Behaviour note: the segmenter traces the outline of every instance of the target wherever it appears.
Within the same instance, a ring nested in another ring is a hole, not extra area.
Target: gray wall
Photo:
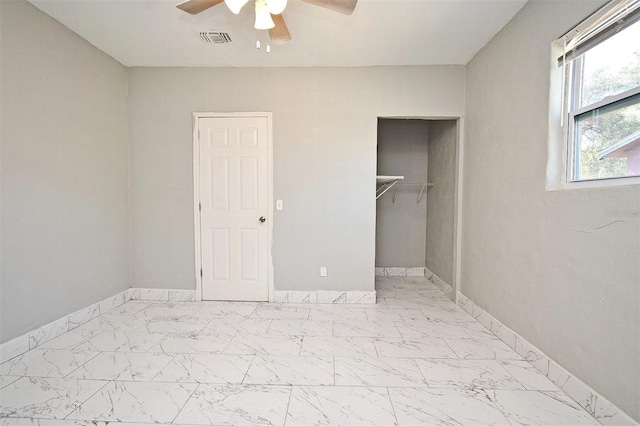
[[[596,189],[545,191],[549,113],[550,43],[598,8],[604,1],[580,1],[530,1],[514,18],[467,66],[463,207],[461,292],[467,296],[636,419],[640,420],[640,263],[640,189],[639,185]]]
[[[378,116],[461,116],[464,105],[464,68],[459,66],[427,67],[222,69],[132,68],[129,75],[131,202],[131,243],[132,287],[195,289],[193,222],[192,111],[272,111],[274,123],[274,199],[284,199],[285,210],[274,214],[274,263],[276,288],[280,290],[314,290],[318,289],[367,290],[374,289],[376,137]],[[328,266],[328,277],[319,277],[319,266]]]
[[[427,179],[428,132],[429,122],[425,120],[380,119],[378,123],[378,146],[377,175],[400,175],[406,177],[398,184],[395,204],[393,198],[397,187],[392,188],[376,201],[376,253],[375,266],[380,267],[425,267],[426,205],[426,188],[419,205],[417,200],[421,187],[402,185],[408,183],[425,183]]]
[[[2,142],[1,177],[2,208],[1,233],[1,318],[0,341],[5,341],[128,288],[127,149],[126,68],[26,2],[20,1],[0,1],[1,19],[1,138]]]
[[[428,189],[426,231],[426,265],[428,269],[448,284],[453,287],[454,249],[454,222],[456,163],[457,121],[453,120],[429,121],[428,168],[428,181],[434,183],[434,186]]]

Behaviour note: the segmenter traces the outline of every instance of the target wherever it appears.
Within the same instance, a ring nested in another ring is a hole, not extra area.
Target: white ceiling
[[[36,6],[126,66],[177,66],[198,67],[221,66],[245,67],[274,66],[279,67],[417,65],[465,64],[526,4],[525,0],[360,0],[353,14],[348,16],[295,0],[290,0],[283,15],[294,39],[289,44],[273,46],[270,54],[254,48],[258,33],[253,28],[253,2],[248,3],[239,15],[233,15],[223,3],[196,15],[190,15],[174,7],[181,1],[154,0],[29,0]],[[197,36],[196,31],[211,29],[229,31],[234,42],[228,44],[204,44]]]

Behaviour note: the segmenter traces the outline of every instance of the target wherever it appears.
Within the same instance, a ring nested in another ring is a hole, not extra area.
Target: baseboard
[[[29,332],[4,343],[0,344],[0,364],[28,351],[37,347],[46,342],[93,319],[131,300],[131,289],[127,289],[92,305],[67,315],[59,319],[35,329]]]
[[[421,267],[375,267],[375,277],[421,277],[425,276],[425,269],[427,268]]]
[[[131,291],[131,300],[156,301],[185,302],[191,302],[196,301],[196,290],[183,290],[161,289],[133,288]]]
[[[448,297],[452,300],[454,300],[455,293],[454,289],[450,285],[440,278],[435,274],[425,267],[425,272],[424,276],[432,283],[437,287]]]
[[[292,303],[315,304],[376,304],[376,291],[327,291],[319,290],[317,291],[276,291],[274,302],[279,303]]]
[[[512,330],[493,317],[472,301],[458,291],[457,296],[457,304],[485,327],[533,365],[539,372],[543,374],[588,412],[602,425],[638,425],[635,421],[598,393],[563,368],[537,348]]]

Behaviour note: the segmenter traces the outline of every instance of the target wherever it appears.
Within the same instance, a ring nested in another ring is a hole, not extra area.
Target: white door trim
[[[274,216],[273,189],[273,140],[272,113],[268,112],[237,112],[229,113],[207,112],[193,112],[193,135],[194,205],[194,220],[195,264],[196,292],[196,301],[202,301],[202,283],[201,270],[202,266],[201,247],[201,240],[200,235],[201,230],[199,204],[200,185],[199,184],[200,171],[199,162],[200,153],[199,140],[199,118],[223,118],[238,117],[242,118],[259,117],[267,118],[267,148],[268,152],[267,157],[268,178],[267,187],[268,208],[267,212],[268,234],[268,245],[269,249],[268,258],[268,279],[269,301],[273,303],[275,292],[274,282],[272,245],[273,239],[273,220]]]
[[[465,124],[463,115],[456,120],[457,134],[456,140],[455,167],[454,211],[454,261],[451,287],[452,286],[454,291],[453,300],[457,305],[458,299],[458,295],[461,290],[462,252],[462,240],[463,212],[464,156],[464,126]]]

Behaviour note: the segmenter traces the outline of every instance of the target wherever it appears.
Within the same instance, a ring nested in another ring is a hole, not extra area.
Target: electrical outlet
[[[326,277],[327,275],[327,268],[325,267],[320,267],[320,276],[322,277]]]

